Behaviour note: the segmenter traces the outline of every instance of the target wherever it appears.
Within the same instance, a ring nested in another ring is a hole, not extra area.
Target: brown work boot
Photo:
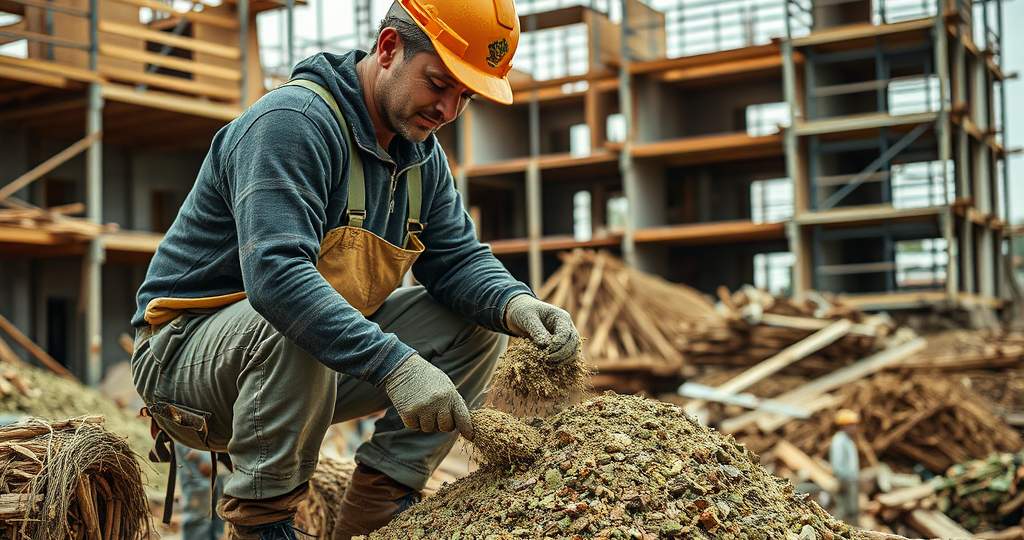
[[[363,464],[359,464],[353,474],[351,482],[345,492],[334,531],[332,540],[349,540],[354,536],[365,535],[386,525],[398,514],[421,500],[420,492],[396,481],[379,471]]]

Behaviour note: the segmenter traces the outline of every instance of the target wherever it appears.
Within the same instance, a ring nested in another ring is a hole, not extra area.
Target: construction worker
[[[567,312],[538,300],[528,287],[512,278],[475,234],[434,131],[455,119],[474,98],[510,104],[512,95],[507,77],[520,32],[513,0],[400,0],[392,5],[369,52],[315,55],[295,66],[292,82],[267,94],[217,134],[193,188],[155,254],[139,292],[133,370],[135,384],[158,428],[191,448],[228,453],[235,468],[216,507],[236,539],[293,539],[295,506],[305,497],[324,433],[331,424],[386,410],[370,440],[358,448],[357,468],[338,512],[337,540],[378,529],[419,498],[419,491],[459,436],[474,437],[468,410],[478,406],[509,335],[525,336],[541,347],[553,365],[570,360],[579,346],[579,335]],[[396,289],[409,269],[423,286]]]
[[[835,505],[834,516],[855,527],[859,524],[859,495],[858,482],[860,473],[858,450],[853,438],[856,434],[860,423],[860,418],[858,412],[848,409],[842,409],[836,414],[835,421],[837,431],[831,442],[829,456],[830,463],[836,476],[840,482],[840,486],[835,496]]]

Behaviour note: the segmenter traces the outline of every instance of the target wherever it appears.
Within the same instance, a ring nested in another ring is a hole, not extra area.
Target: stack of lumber
[[[722,319],[700,293],[690,288],[670,283],[662,278],[628,268],[623,261],[606,252],[577,249],[562,256],[563,264],[538,291],[539,298],[564,309],[571,314],[582,337],[585,359],[601,372],[643,370],[658,376],[678,376],[685,366],[684,356],[674,343],[680,335],[680,324],[689,324],[710,328],[722,325]]]
[[[835,429],[833,424],[836,412],[842,408],[853,409],[861,414],[860,432],[856,440],[863,467],[886,463],[895,470],[909,471],[918,462],[936,474],[941,474],[954,464],[987,457],[991,452],[1015,452],[1024,448],[1024,439],[989,410],[985,401],[959,382],[940,375],[914,372],[910,374],[881,373],[846,387],[836,393],[837,401],[804,421],[794,420],[785,423],[779,431],[781,438],[789,441],[813,457],[826,458]]]
[[[1024,334],[1003,329],[974,331],[968,330],[953,330],[927,336],[928,344],[927,348],[904,364],[905,367],[935,369],[950,371],[957,371],[971,369],[990,369],[1014,366],[1019,366],[1024,357]]]
[[[724,325],[683,322],[676,343],[689,362],[696,364],[747,366],[757,364],[839,322],[846,321],[834,333],[804,355],[797,364],[787,369],[791,373],[821,375],[885,347],[888,337],[897,329],[893,323],[879,316],[870,316],[844,305],[839,298],[814,292],[807,301],[797,302],[746,286],[731,294],[725,287],[719,289],[719,311],[724,317]]]
[[[933,478],[928,482],[878,495],[868,508],[880,521],[897,526],[898,521],[904,521],[923,535],[942,536],[942,531],[928,529],[930,524],[948,521],[942,528],[977,534],[986,538],[1023,538],[1024,532],[1019,525],[1024,514],[1024,453],[1003,453],[955,465],[949,468],[944,475]],[[1001,531],[997,535],[988,531]]]
[[[107,431],[100,423],[101,417],[87,417],[59,422],[31,419],[0,429],[0,468],[3,472],[0,488],[0,537],[39,540],[111,540],[149,538],[151,517],[136,455],[122,438]]]
[[[10,205],[14,207],[0,209],[0,226],[14,226],[43,231],[53,234],[64,235],[85,239],[90,239],[106,232],[116,232],[119,228],[115,223],[101,224],[79,218],[71,217],[71,214],[78,214],[84,212],[84,205],[79,203],[69,205],[44,209],[28,205],[22,206]]]

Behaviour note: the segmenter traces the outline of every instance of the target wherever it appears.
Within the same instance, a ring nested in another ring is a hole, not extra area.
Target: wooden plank
[[[28,83],[55,88],[67,88],[69,84],[67,78],[58,75],[22,68],[11,66],[6,66],[2,71],[2,78],[10,80],[15,80]],[[30,88],[16,92],[10,92],[2,97],[5,99],[0,99],[0,103],[17,100],[21,96],[18,94],[28,93],[33,91],[42,92],[46,89]]]
[[[866,377],[884,369],[893,367],[926,347],[928,342],[923,338],[917,338],[907,343],[889,348],[875,354],[776,397],[776,401],[800,406],[821,395]],[[726,433],[735,433],[756,423],[763,432],[770,433],[785,423],[790,419],[775,417],[755,411],[723,421],[720,426],[720,430]]]
[[[65,378],[78,383],[81,383],[74,375],[21,332],[17,327],[0,314],[0,330],[2,330],[16,342],[28,351],[33,356],[53,372]]]
[[[926,510],[918,508],[911,511],[904,516],[907,524],[927,538],[959,539],[964,538],[974,538],[974,535],[962,527],[950,518],[938,510]]]
[[[69,6],[58,4],[54,2],[47,2],[31,0],[9,0],[13,3],[36,8],[54,12],[57,12],[79,17],[87,18],[90,14],[88,10],[77,9]]]
[[[795,418],[805,419],[811,417],[811,412],[805,409],[786,404],[779,403],[770,399],[760,398],[751,394],[724,393],[714,387],[707,386],[696,383],[686,382],[678,388],[678,394],[685,397],[703,401],[709,401],[740,406],[746,408],[781,414]],[[699,411],[690,414],[699,415]]]
[[[111,57],[147,63],[194,74],[200,74],[232,81],[241,81],[241,74],[240,70],[215,66],[171,56],[142,51],[120,46],[101,43],[99,47],[100,54]]]
[[[830,325],[833,321],[826,319],[820,319],[816,318],[791,316],[768,313],[763,313],[760,318],[760,323],[771,326],[804,330],[811,331],[817,331]],[[872,337],[876,336],[878,332],[878,323],[876,318],[874,323],[860,324],[852,325],[849,332],[852,335],[856,335]]]
[[[241,60],[241,52],[239,48],[226,46],[195,39],[149,29],[141,25],[131,25],[101,20],[97,23],[99,31],[127,37],[143,39],[165,45],[237,60]]]
[[[228,87],[197,83],[192,80],[160,74],[153,74],[126,69],[107,67],[101,67],[100,71],[108,78],[128,81],[176,91],[186,94],[204,96],[232,101],[237,101],[241,94],[237,87],[233,88]]]
[[[86,82],[103,82],[103,79],[97,74],[91,71],[39,60],[16,58],[4,55],[0,55],[0,65],[11,66],[44,72],[66,77],[70,79]]]
[[[720,392],[727,393],[735,393],[745,389],[801,359],[833,343],[848,334],[853,325],[852,321],[845,319],[840,319],[827,327],[784,349],[777,354],[761,362],[717,387]],[[683,408],[688,414],[696,414],[707,405],[707,401],[697,399],[690,402]]]
[[[929,482],[900,489],[879,495],[875,498],[882,506],[892,508],[898,508],[910,503],[923,499],[935,493],[935,486]]]
[[[102,235],[104,249],[109,252],[114,251],[154,254],[164,235],[160,233],[122,232],[115,233],[106,233]]]
[[[837,493],[840,487],[840,481],[829,471],[823,467],[816,461],[794,445],[783,438],[774,447],[771,452],[790,469],[794,471],[803,471],[807,473],[810,480],[829,493]]]
[[[0,189],[0,200],[5,199],[20,189],[28,185],[80,153],[102,137],[102,132],[96,132],[80,140],[64,150],[34,168]]]
[[[171,14],[175,16],[182,17],[193,22],[206,24],[230,30],[235,30],[239,29],[239,23],[237,19],[232,19],[208,14],[208,13],[192,11],[182,12],[176,11],[172,9],[166,4],[152,0],[115,0],[119,2],[134,6],[148,8],[152,10]]]
[[[664,226],[639,229],[634,232],[634,241],[638,243],[670,243],[680,245],[697,245],[710,243],[719,244],[729,242],[738,242],[771,239],[785,239],[785,223],[770,223],[756,224],[750,221],[719,222]]]
[[[934,122],[938,116],[938,112],[931,112],[894,116],[884,113],[868,113],[795,123],[793,128],[798,136],[821,135],[825,134],[868,129],[873,129]]]
[[[845,26],[832,29],[821,30],[813,32],[808,36],[793,39],[793,45],[798,48],[815,45],[875,37],[911,31],[931,29],[935,26],[935,18],[930,18],[880,25],[865,24]]]
[[[25,366],[22,361],[4,339],[0,338],[0,361],[2,361],[18,367]]]
[[[16,29],[5,26],[0,28],[0,36],[9,36],[17,40],[24,39],[34,43],[46,43],[54,46],[86,51],[90,48],[89,44],[60,38],[44,34],[23,30]]]
[[[712,78],[780,70],[783,62],[781,55],[749,59],[717,64],[686,68],[675,69],[655,74],[651,78],[668,83],[674,83],[699,80]]]
[[[137,91],[133,87],[114,83],[108,83],[103,86],[103,95],[105,99],[179,113],[209,118],[229,122],[243,112],[237,106],[200,101],[196,98],[188,97],[155,90]]]

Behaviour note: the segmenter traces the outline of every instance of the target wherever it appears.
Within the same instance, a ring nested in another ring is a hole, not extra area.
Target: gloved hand
[[[535,345],[546,351],[548,362],[555,365],[563,364],[573,358],[579,346],[580,337],[570,315],[565,310],[539,300],[526,294],[513,297],[506,309],[506,323],[510,330],[520,336],[529,338]]]
[[[414,354],[398,366],[385,380],[385,390],[402,419],[406,427],[432,433],[437,431],[450,432],[456,428],[468,440],[472,440],[472,426],[467,405],[448,376],[442,371],[428,362],[418,354]]]

